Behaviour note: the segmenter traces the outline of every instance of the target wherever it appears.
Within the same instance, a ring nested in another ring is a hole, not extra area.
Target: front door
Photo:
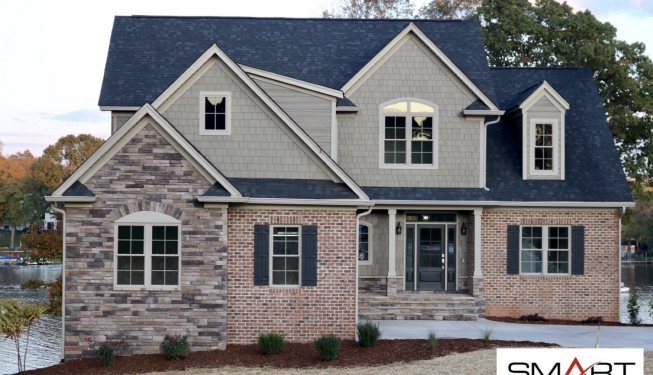
[[[441,225],[417,225],[417,237],[416,256],[417,270],[416,275],[417,289],[424,290],[444,290],[445,286],[445,255],[444,251],[445,237],[445,226]]]

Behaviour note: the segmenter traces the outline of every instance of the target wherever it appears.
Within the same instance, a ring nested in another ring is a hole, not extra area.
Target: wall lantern
[[[402,223],[398,222],[396,228],[396,234],[400,235],[402,233],[402,229],[401,224]]]
[[[467,226],[466,228],[464,221],[462,224],[461,230],[461,234],[463,235],[467,235]]]

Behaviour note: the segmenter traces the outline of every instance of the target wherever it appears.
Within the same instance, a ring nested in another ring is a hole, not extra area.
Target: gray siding
[[[353,117],[339,117],[338,146],[338,163],[362,186],[403,187],[429,187],[476,188],[481,186],[479,145],[481,132],[479,122],[466,121],[461,114],[462,110],[474,101],[470,94],[456,84],[450,74],[446,72],[441,63],[436,63],[414,39],[410,39],[360,86],[349,98],[360,107],[359,113]],[[379,132],[380,126],[379,107],[381,103],[402,97],[420,98],[438,105],[439,111],[439,136],[438,147],[439,169],[416,170],[386,169],[379,169]]]
[[[315,96],[260,80],[255,79],[255,82],[299,125],[315,140],[322,149],[330,155],[331,153],[331,139],[332,101],[327,99]]]
[[[372,247],[371,249],[373,265],[363,265],[359,266],[359,276],[387,276],[388,270],[388,238],[389,240],[388,225],[389,222],[387,212],[382,212],[374,213],[361,217],[361,221],[366,221],[372,225]]]
[[[325,180],[330,179],[321,166],[298,145],[299,140],[280,120],[263,109],[264,104],[255,99],[255,94],[241,81],[234,75],[225,73],[227,68],[220,61],[214,65],[169,107],[163,114],[182,134],[226,176],[238,178],[265,178],[314,179]],[[200,91],[227,91],[232,93],[231,116],[231,136],[199,135],[199,99]]]
[[[112,119],[112,133],[114,133],[128,121],[132,116],[135,112],[115,112],[115,111],[111,113]]]
[[[554,140],[557,146],[557,162],[558,172],[556,176],[548,177],[552,179],[561,178],[562,162],[562,147],[564,147],[561,140],[562,136],[561,126],[562,124],[562,113],[547,97],[542,96],[532,107],[525,111],[524,116],[526,120],[525,124],[526,140],[526,149],[527,163],[528,163],[526,171],[528,179],[534,176],[530,173],[530,166],[533,162],[531,154],[533,150],[531,126],[530,123],[531,119],[545,119],[558,120],[558,138]]]

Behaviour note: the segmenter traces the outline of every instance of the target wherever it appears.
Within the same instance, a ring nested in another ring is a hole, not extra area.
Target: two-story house
[[[156,352],[163,335],[189,329],[195,350],[223,348],[230,343],[253,343],[260,332],[281,331],[288,340],[306,342],[329,332],[352,340],[357,319],[475,319],[480,316],[514,316],[537,313],[546,317],[579,320],[596,315],[613,322],[619,319],[619,248],[620,216],[633,202],[590,69],[576,68],[489,68],[479,27],[475,21],[166,17],[133,16],[115,18],[99,103],[100,109],[112,112],[112,137],[47,199],[65,206],[65,356],[72,359],[83,355],[85,337],[107,335],[125,340],[131,353]]]

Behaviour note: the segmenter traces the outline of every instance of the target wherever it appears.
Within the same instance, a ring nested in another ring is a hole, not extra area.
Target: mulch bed
[[[535,322],[531,321],[526,321],[518,318],[504,317],[487,317],[485,319],[500,322],[522,324],[549,325],[564,325],[587,326],[599,326],[599,323],[584,323],[580,321],[568,320],[550,319],[546,322],[540,321]],[[601,326],[610,326],[633,327],[653,327],[653,324],[645,324],[635,325],[617,322],[607,322],[605,321],[600,323]]]
[[[284,349],[276,355],[267,357],[256,344],[248,345],[228,345],[226,350],[207,351],[192,353],[188,358],[178,361],[167,360],[162,354],[123,356],[117,356],[113,367],[107,368],[101,367],[99,359],[87,359],[73,360],[51,367],[25,372],[32,375],[87,374],[130,374],[179,370],[194,368],[216,368],[226,366],[288,368],[379,366],[400,362],[408,362],[446,356],[451,354],[472,352],[477,350],[501,347],[554,347],[558,345],[525,341],[504,341],[492,340],[488,342],[478,339],[439,339],[437,348],[432,351],[428,349],[426,340],[380,340],[377,346],[372,348],[363,348],[351,340],[342,340],[339,357],[332,361],[325,361],[319,357],[312,344],[287,343]]]

